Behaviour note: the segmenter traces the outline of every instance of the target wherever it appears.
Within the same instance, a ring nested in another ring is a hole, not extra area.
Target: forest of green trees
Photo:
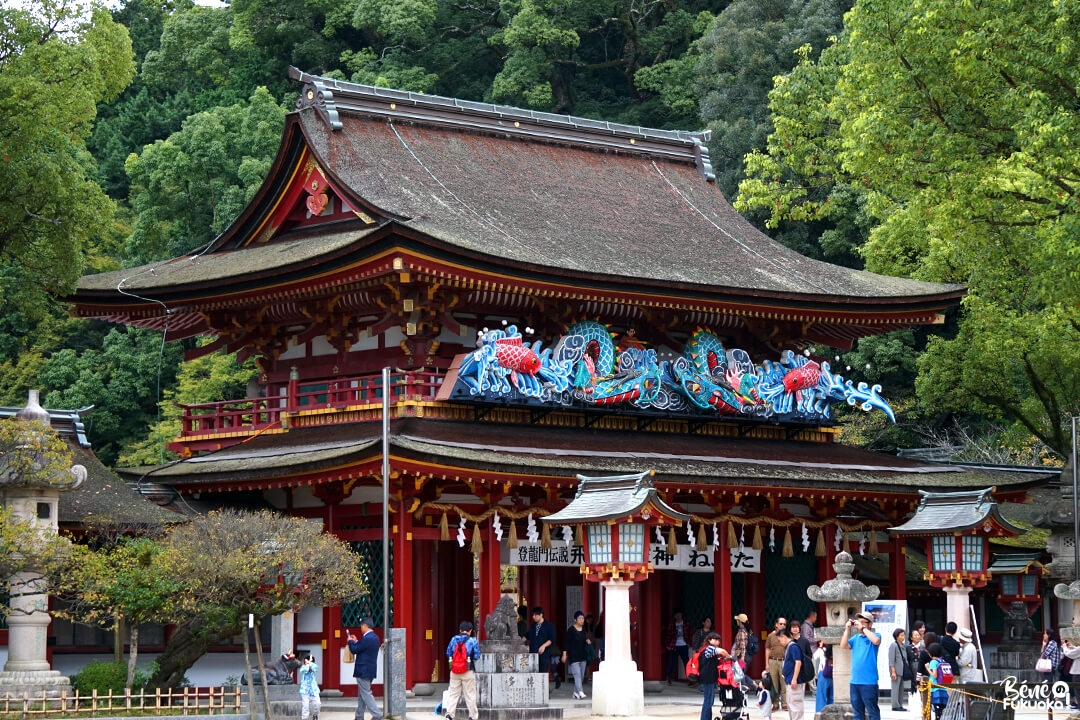
[[[241,397],[253,369],[221,355],[181,364],[183,348],[158,334],[70,318],[63,299],[83,273],[126,267],[197,251],[229,225],[263,181],[299,87],[287,77],[287,66],[346,80],[654,127],[713,131],[709,149],[720,189],[754,222],[785,245],[830,262],[919,279],[967,284],[971,295],[943,327],[863,339],[842,361],[882,386],[899,413],[896,426],[853,413],[843,438],[874,449],[958,445],[957,459],[1054,465],[1070,452],[1069,416],[1080,411],[1080,25],[1071,3],[929,0],[249,0],[211,8],[180,0],[129,0],[106,7],[69,0],[25,0],[0,9],[0,405],[22,405],[29,387],[41,388],[47,407],[96,407],[86,418],[95,449],[106,463],[133,465],[166,460],[161,441],[176,431],[175,404]]]

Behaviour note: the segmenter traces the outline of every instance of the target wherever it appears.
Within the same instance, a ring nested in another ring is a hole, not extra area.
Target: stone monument
[[[878,586],[867,586],[853,577],[854,564],[852,556],[846,550],[835,555],[834,570],[837,576],[818,586],[814,585],[807,589],[807,595],[811,601],[826,604],[825,626],[816,629],[816,636],[832,647],[834,698],[834,704],[826,706],[817,716],[818,720],[850,720],[853,716],[850,694],[851,653],[849,648],[840,644],[846,622],[862,608],[862,603],[876,600],[881,592]]]
[[[528,652],[517,632],[516,602],[511,596],[503,596],[492,613],[485,619],[484,626],[486,639],[480,643],[481,655],[476,665],[477,687],[477,702],[481,720],[562,720],[563,709],[549,707],[549,679],[547,673],[539,671],[539,656]],[[445,708],[456,717],[462,717],[455,709]]]
[[[52,618],[48,611],[48,597],[35,572],[25,571],[8,578],[11,588],[8,621],[8,658],[0,675],[0,699],[7,693],[18,696],[28,693],[33,697],[59,697],[62,691],[71,691],[70,680],[59,672],[51,669],[46,653],[47,630]],[[34,456],[31,466],[37,470],[26,473],[15,472],[6,458],[0,457],[0,501],[11,509],[15,517],[33,523],[44,533],[58,534],[59,492],[79,488],[88,473],[82,465],[75,465],[61,477],[44,477],[40,471],[42,465],[40,456]],[[38,404],[38,390],[30,390],[27,406],[15,415],[24,424],[26,443],[14,452],[20,452],[32,446],[31,436],[50,426],[50,415]]]

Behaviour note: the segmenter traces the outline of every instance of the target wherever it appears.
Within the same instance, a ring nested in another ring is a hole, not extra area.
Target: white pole
[[[1074,539],[1074,578],[1080,577],[1080,498],[1078,498],[1078,471],[1077,431],[1077,415],[1075,414],[1071,417],[1072,429],[1072,463]]]
[[[391,671],[392,661],[389,650],[391,622],[390,611],[390,557],[389,512],[388,508],[389,498],[390,467],[389,456],[390,367],[384,367],[382,371],[382,507],[383,533],[383,608],[384,650],[383,654],[384,674],[383,713],[385,717],[390,717]]]

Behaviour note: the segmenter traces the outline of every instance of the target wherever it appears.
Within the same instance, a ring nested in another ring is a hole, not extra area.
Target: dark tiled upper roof
[[[206,255],[163,265],[82,278],[77,301],[99,298],[126,277],[125,289],[160,290],[165,301],[171,288],[211,284],[229,277],[246,283],[284,269],[293,271],[326,255],[343,255],[347,236],[333,230],[292,243],[287,237],[258,249],[248,244],[275,203],[300,153],[295,143],[303,143],[340,193],[377,218],[378,225],[351,236],[357,260],[369,234],[396,231],[399,238],[421,239],[458,264],[483,263],[498,275],[501,267],[558,284],[560,277],[645,290],[652,287],[691,297],[793,303],[888,308],[921,303],[924,316],[956,304],[964,287],[883,276],[811,260],[773,241],[740,216],[707,178],[711,171],[698,133],[654,130],[375,88],[295,73],[305,84],[300,111],[289,116],[275,171],[247,210]]]
[[[627,144],[620,151],[473,132],[424,122],[341,114],[342,130],[334,131],[312,109],[301,113],[304,134],[317,155],[351,191],[387,213],[403,218],[402,224],[461,249],[518,262],[586,274],[620,276],[692,285],[806,295],[850,295],[860,299],[956,293],[961,287],[882,276],[809,259],[765,236],[735,211],[713,184],[706,181],[692,161],[646,156]]]

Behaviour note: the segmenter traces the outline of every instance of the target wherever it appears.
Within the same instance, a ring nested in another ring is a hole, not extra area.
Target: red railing
[[[287,383],[263,386],[266,394],[258,398],[178,405],[183,409],[181,439],[215,434],[255,432],[279,423],[284,413],[295,413],[320,409],[337,410],[353,407],[382,404],[382,376],[379,374],[329,379],[291,380]],[[437,372],[392,373],[390,380],[391,402],[434,400],[446,374]]]

